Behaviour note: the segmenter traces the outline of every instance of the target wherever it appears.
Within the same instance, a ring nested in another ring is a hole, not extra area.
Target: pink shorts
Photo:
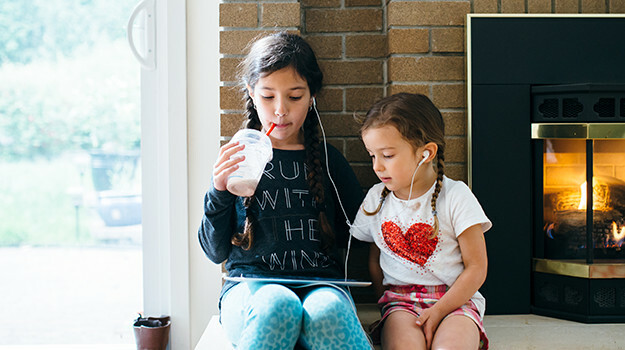
[[[432,286],[410,285],[400,286],[392,285],[385,291],[383,296],[379,299],[378,304],[381,310],[382,318],[378,321],[371,325],[369,331],[374,342],[379,343],[380,337],[380,332],[384,321],[393,311],[403,310],[409,312],[418,317],[422,310],[433,306],[445,293],[449,288],[445,285]],[[480,332],[480,349],[484,350],[488,349],[488,341],[481,317],[477,308],[470,299],[466,304],[455,310],[445,317],[446,318],[452,315],[463,315],[468,317],[473,320],[478,327]]]

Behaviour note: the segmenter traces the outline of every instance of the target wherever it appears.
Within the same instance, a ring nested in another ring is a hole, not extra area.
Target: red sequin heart
[[[399,226],[393,222],[384,222],[382,225],[382,232],[384,240],[389,248],[396,254],[405,259],[423,266],[435,250],[438,242],[438,236],[430,239],[430,237],[433,227],[424,223],[415,223],[407,230],[405,234]]]

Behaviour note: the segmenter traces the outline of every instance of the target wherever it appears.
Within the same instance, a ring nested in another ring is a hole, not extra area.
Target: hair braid
[[[245,105],[246,110],[244,116],[245,114],[246,119],[243,123],[243,128],[247,128],[252,129],[261,130],[262,126],[256,109],[252,97],[248,94],[246,89],[245,96],[246,96]]]
[[[245,207],[246,217],[243,233],[234,233],[231,242],[233,245],[238,246],[245,250],[249,250],[252,246],[254,239],[254,226],[255,220],[250,209],[249,208],[255,196],[245,197],[243,203]],[[262,125],[259,118],[252,99],[247,93],[247,97],[245,102],[246,108],[245,116],[247,118],[243,125],[244,128],[247,128],[260,130]]]
[[[319,220],[321,231],[322,244],[324,249],[326,249],[334,244],[335,236],[326,214],[324,179],[324,171],[320,149],[321,144],[318,135],[318,123],[315,116],[310,111],[303,126],[304,132],[304,141],[306,153],[307,180],[314,200],[319,210]]]
[[[248,250],[252,247],[254,239],[253,235],[254,227],[256,221],[249,208],[255,196],[245,197],[243,203],[245,207],[246,217],[243,233],[234,233],[231,242],[233,245],[238,246],[245,250]]]
[[[377,207],[373,212],[369,212],[363,208],[362,209],[366,216],[373,216],[379,213],[386,198],[391,191],[385,186],[381,193],[379,203]]]
[[[431,237],[432,239],[438,235],[439,227],[439,222],[437,212],[437,200],[441,190],[442,186],[444,171],[444,151],[439,147],[437,154],[437,159],[436,163],[437,171],[437,176],[435,189],[432,195],[431,205],[434,218],[434,224],[433,231]]]

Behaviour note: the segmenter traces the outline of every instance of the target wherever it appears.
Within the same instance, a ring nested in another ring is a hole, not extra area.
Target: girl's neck
[[[403,200],[414,199],[418,198],[422,196],[429,191],[437,180],[437,174],[430,166],[422,173],[419,171],[415,177],[412,187],[412,191],[410,194],[410,186],[399,190],[393,191],[394,195],[398,198]]]
[[[301,150],[305,149],[304,142],[304,138],[301,132],[295,138],[283,140],[274,138],[270,136],[272,144],[272,148],[276,149],[285,150]]]

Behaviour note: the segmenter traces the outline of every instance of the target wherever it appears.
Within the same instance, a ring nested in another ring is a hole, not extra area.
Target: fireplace
[[[489,260],[488,278],[481,290],[488,302],[487,314],[533,313],[585,322],[625,322],[625,63],[625,44],[621,36],[625,31],[625,16],[546,15],[496,16],[469,15],[467,22],[468,115],[469,183],[495,225],[486,235]]]
[[[534,244],[532,264],[533,287],[532,291],[534,312],[589,322],[622,321],[625,297],[625,122],[625,85],[576,84],[531,87],[531,135],[535,154],[532,168],[538,181],[534,182]]]

